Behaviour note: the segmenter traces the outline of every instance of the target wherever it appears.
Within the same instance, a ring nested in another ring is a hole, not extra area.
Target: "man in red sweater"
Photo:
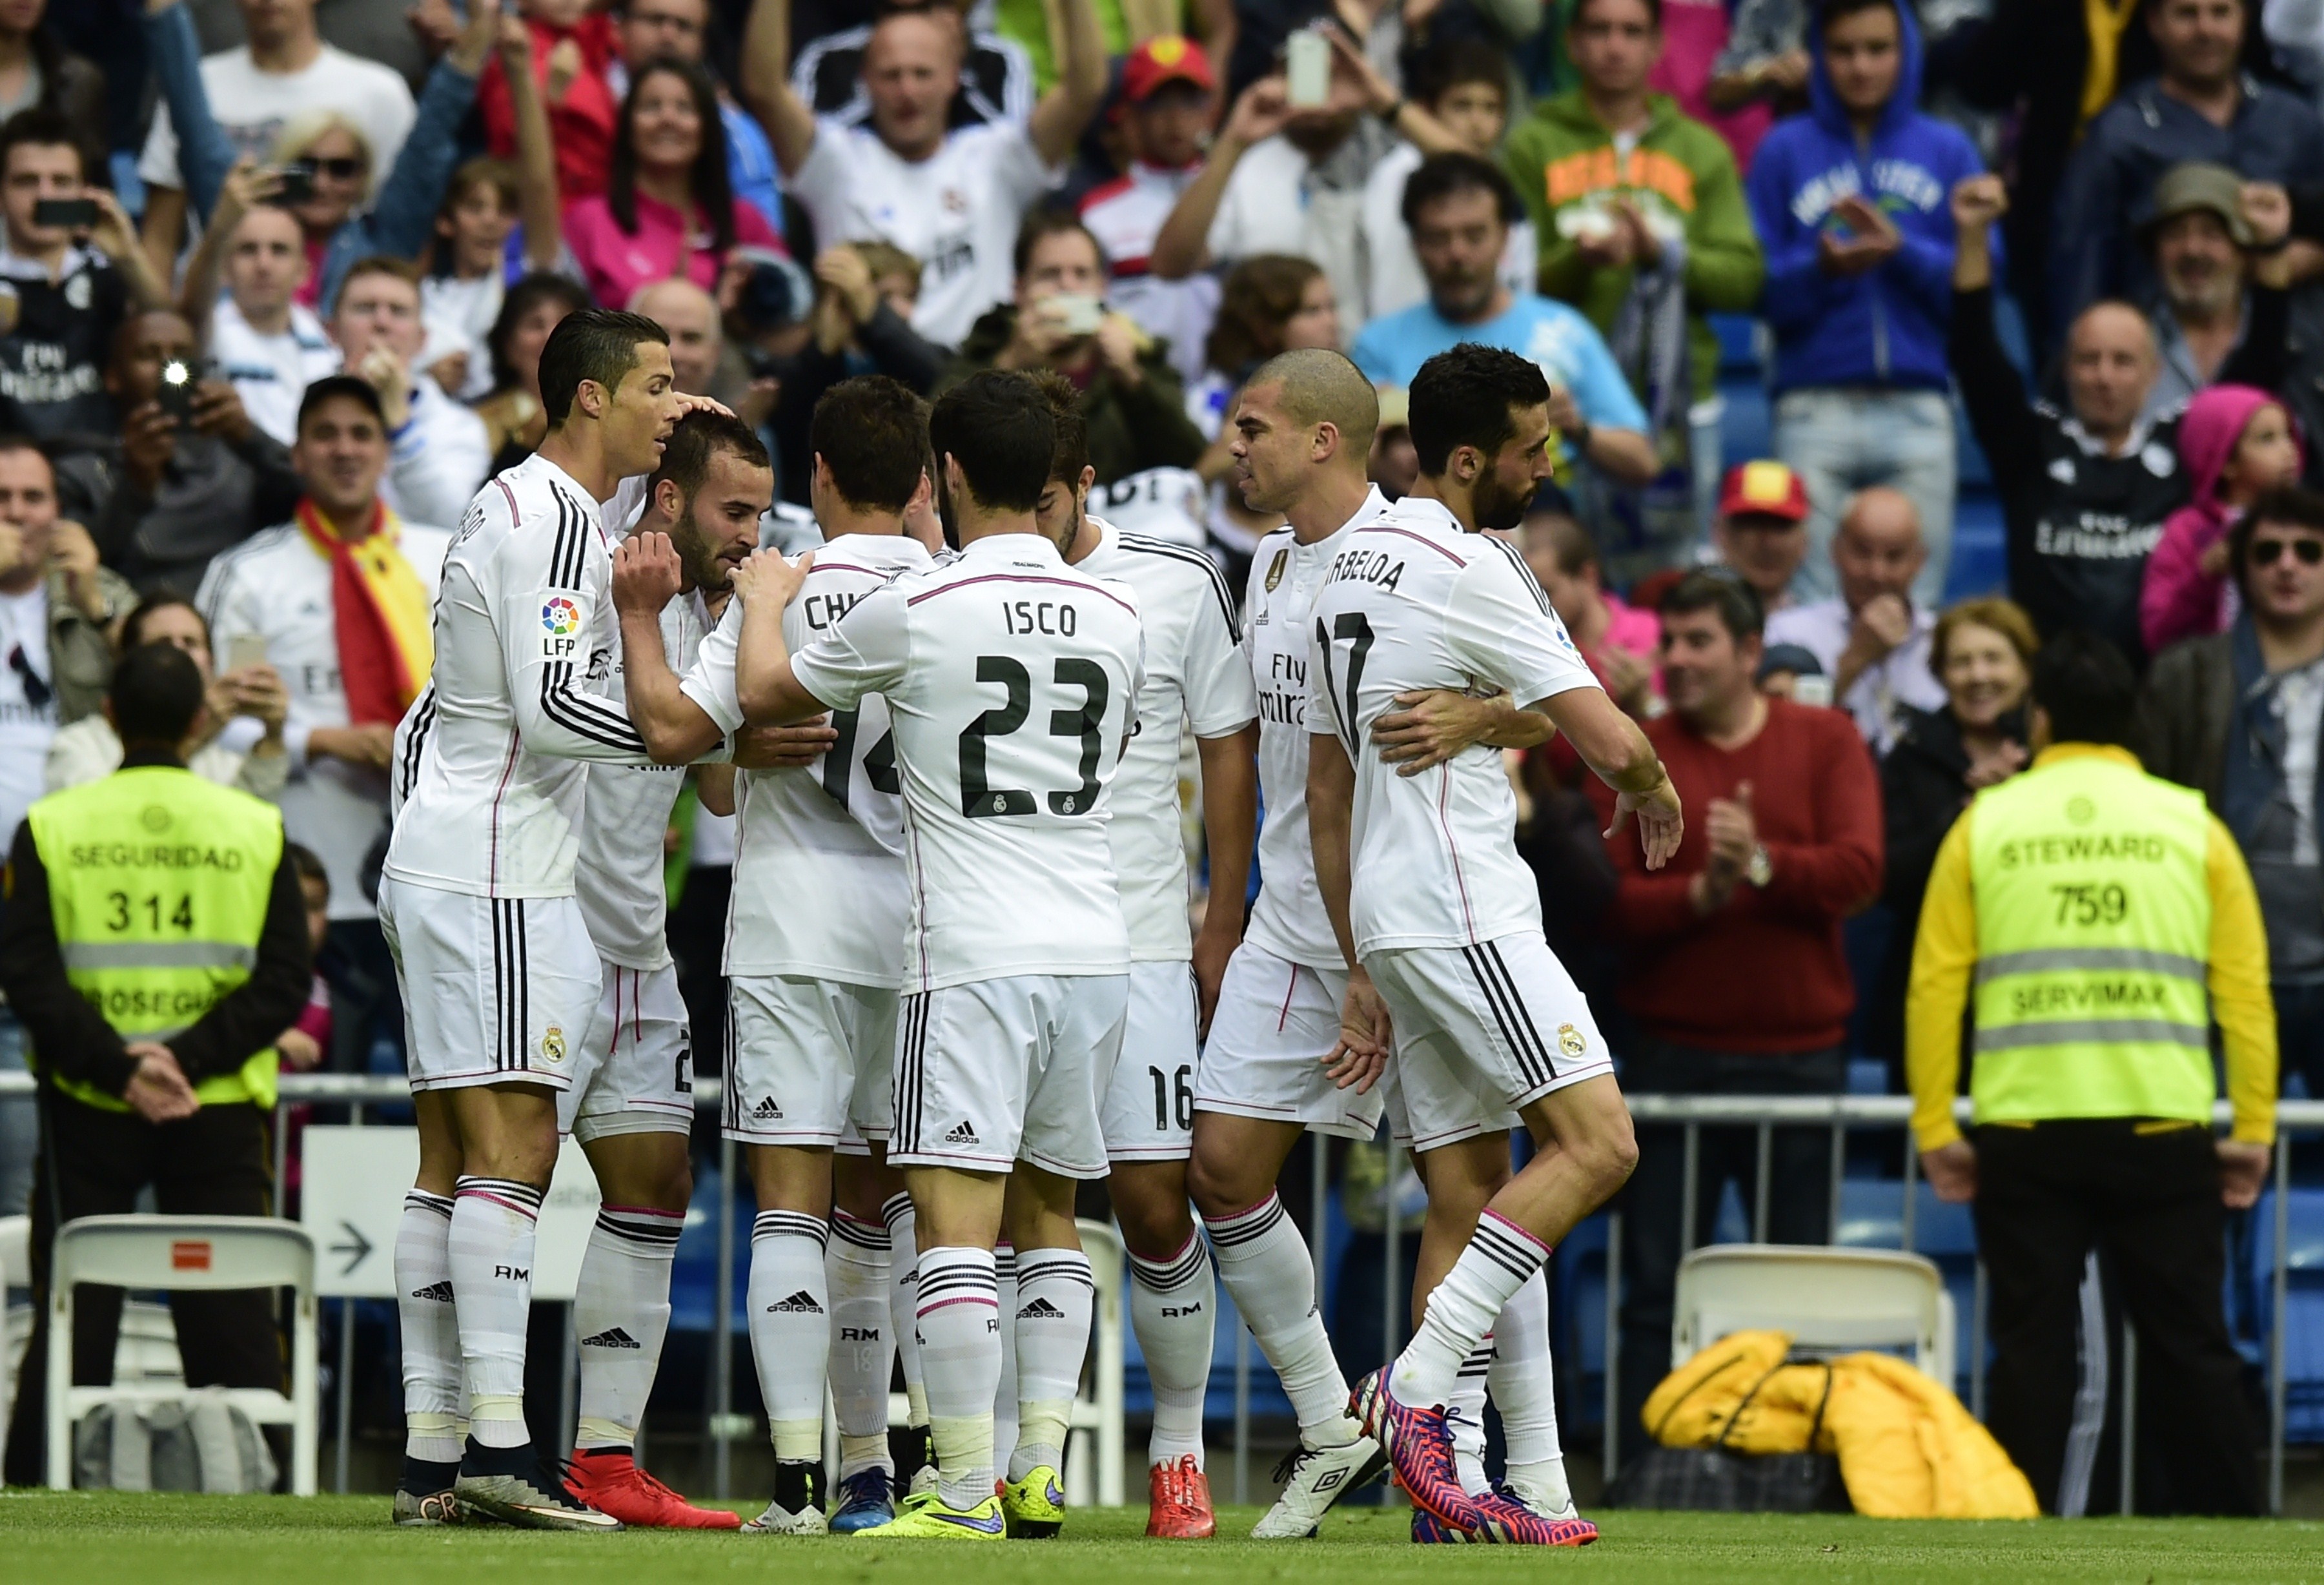
[[[1753,684],[1763,650],[1758,597],[1729,574],[1695,572],[1664,598],[1660,659],[1671,713],[1645,725],[1687,808],[1702,810],[1666,868],[1646,872],[1631,844],[1609,843],[1620,880],[1609,919],[1622,959],[1617,998],[1633,1027],[1620,1074],[1627,1092],[1831,1094],[1845,1089],[1845,1027],[1855,997],[1841,944],[1841,921],[1877,896],[1883,867],[1883,826],[1876,766],[1847,714],[1760,696]],[[1631,1435],[1646,1396],[1668,1368],[1673,1293],[1683,1226],[1683,1130],[1640,1129],[1640,1162],[1626,1193],[1628,1289],[1622,1316],[1621,1426]],[[1821,1128],[1776,1130],[1773,1142],[1766,1238],[1775,1242],[1822,1243],[1829,1239],[1829,1131]],[[1702,1137],[1694,1224],[1699,1240],[1711,1234],[1724,1183],[1734,1179],[1748,1217],[1757,1181],[1754,1129],[1706,1129]]]

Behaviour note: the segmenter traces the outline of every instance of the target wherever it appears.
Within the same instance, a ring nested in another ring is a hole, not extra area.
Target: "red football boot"
[[[567,1488],[576,1499],[633,1527],[734,1529],[741,1527],[741,1516],[729,1511],[696,1507],[635,1464],[632,1451],[625,1450],[576,1451],[567,1469]]]
[[[1152,1466],[1149,1472],[1150,1491],[1149,1517],[1146,1534],[1149,1538],[1204,1539],[1215,1534],[1215,1519],[1206,1477],[1191,1453],[1174,1461]]]

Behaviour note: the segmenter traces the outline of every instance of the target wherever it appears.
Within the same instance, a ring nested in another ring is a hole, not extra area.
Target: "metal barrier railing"
[[[1907,1096],[1695,1096],[1641,1093],[1627,1098],[1635,1121],[1684,1129],[1681,1253],[1696,1247],[1695,1207],[1702,1128],[1748,1126],[1757,1132],[1750,1214],[1754,1240],[1766,1241],[1774,1129],[1820,1126],[1831,1130],[1830,1235],[1838,1241],[1847,1142],[1851,1132],[1903,1130],[1900,1247],[1914,1249],[1918,1154],[1907,1129],[1914,1101]],[[2286,1100],[2278,1103],[2278,1148],[2273,1152],[2267,1368],[2270,1509],[2282,1513],[2285,1447],[2286,1326],[2290,1219],[2290,1140],[2296,1135],[2324,1134],[2324,1101]],[[287,1146],[280,1110],[296,1103],[345,1104],[358,1124],[368,1106],[409,1103],[409,1087],[396,1075],[284,1074],[275,1130],[278,1213]],[[1604,1471],[1610,1480],[1618,1464],[1622,1213],[1617,1209],[1608,1216],[1605,1296]],[[731,1442],[751,1430],[733,1411],[732,1324],[716,1328],[713,1344],[713,1403],[710,1417],[714,1493],[724,1498],[731,1486]],[[736,1146],[721,1140],[715,1304],[722,1318],[733,1316]],[[1247,1328],[1238,1328],[1235,1372],[1234,1478],[1237,1502],[1249,1502],[1251,1350]],[[1398,1217],[1385,1217],[1384,1351],[1390,1361],[1398,1350],[1406,1305],[1394,1276],[1400,1263]],[[1330,1314],[1325,1254],[1326,1151],[1312,1152],[1311,1248],[1318,1276],[1318,1306]],[[1972,1414],[1982,1419],[1986,1336],[1985,1276],[1978,1261],[1969,1339]],[[2126,1384],[2123,1411],[2123,1512],[2131,1512],[2135,1399]],[[339,1371],[340,1488],[345,1490],[349,1368]],[[23,1073],[0,1073],[0,1099],[32,1093],[32,1080]],[[2136,1341],[2126,1318],[2124,1380],[2130,1382]],[[717,1104],[715,1088],[697,1089],[697,1110]],[[2227,1127],[2230,1110],[2224,1100],[2215,1106],[2215,1127]],[[1956,1101],[1956,1116],[1967,1123],[1969,1101]],[[343,1368],[351,1344],[342,1337]]]

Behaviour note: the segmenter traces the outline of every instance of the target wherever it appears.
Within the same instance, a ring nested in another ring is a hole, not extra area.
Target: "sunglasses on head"
[[[2255,565],[2264,567],[2273,565],[2287,551],[2303,564],[2312,567],[2324,563],[2324,539],[2305,538],[2296,540],[2255,538],[2250,547],[2250,557]]]
[[[317,174],[326,176],[337,180],[350,181],[361,179],[365,174],[365,161],[355,157],[327,157],[310,159],[305,161]]]

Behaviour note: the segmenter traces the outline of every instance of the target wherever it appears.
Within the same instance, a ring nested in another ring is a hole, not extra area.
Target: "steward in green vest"
[[[161,1214],[272,1215],[270,1126],[275,1095],[276,1039],[298,1017],[310,991],[309,936],[295,866],[284,862],[281,819],[272,806],[187,772],[180,755],[202,709],[206,680],[185,650],[160,643],[132,650],[117,666],[106,707],[125,749],[123,768],[103,779],[35,802],[12,843],[0,935],[0,983],[29,1037],[30,1064],[43,1081],[31,1244],[37,1324],[18,1379],[38,1382],[46,1368],[46,1264],[56,1228],[83,1216],[129,1213],[150,1184]],[[281,1353],[267,1293],[186,1293],[171,1302],[188,1386],[281,1387]],[[85,1289],[75,1310],[74,1381],[108,1380],[121,1298],[116,1290]],[[18,1393],[5,1453],[5,1482],[35,1485],[42,1479],[42,1393]]]
[[[2034,662],[2029,769],[1979,793],[1939,848],[1915,939],[1906,1010],[1906,1068],[1922,1165],[1940,1199],[1970,1202],[1988,1277],[1994,1350],[1987,1426],[2024,1471],[2049,1512],[2110,1511],[2120,1501],[2094,1457],[2107,1384],[2105,1341],[2080,1330],[2117,1304],[2137,1332],[2140,1365],[2137,1432],[2161,1482],[2136,1495],[2140,1511],[2258,1514],[2257,1437],[2222,1311],[2224,1210],[2255,1203],[2273,1141],[2277,1055],[2264,926],[2248,870],[2233,837],[2194,793],[2145,773],[2127,746],[2137,722],[2135,677],[2105,639],[2072,631],[2052,640]],[[2230,1136],[2214,1138],[2214,1026],[2220,1031],[2232,1114]],[[1954,1123],[1967,1014],[1972,1136]]]

